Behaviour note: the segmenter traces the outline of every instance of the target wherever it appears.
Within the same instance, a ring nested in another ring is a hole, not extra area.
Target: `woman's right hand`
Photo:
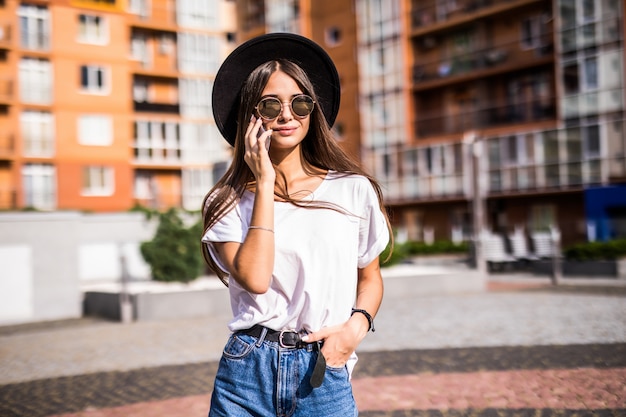
[[[245,150],[244,159],[255,177],[258,183],[267,181],[268,184],[274,184],[276,174],[269,155],[269,143],[271,139],[272,130],[264,131],[261,119],[252,116],[246,131],[245,140]]]

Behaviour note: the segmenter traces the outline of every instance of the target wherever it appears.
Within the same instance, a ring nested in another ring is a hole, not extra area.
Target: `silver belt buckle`
[[[279,334],[279,346],[283,348],[294,348],[298,345],[296,341],[293,345],[286,345],[283,340],[284,334],[287,333],[292,333],[296,335],[297,337],[298,333],[298,332],[294,330],[281,330]]]

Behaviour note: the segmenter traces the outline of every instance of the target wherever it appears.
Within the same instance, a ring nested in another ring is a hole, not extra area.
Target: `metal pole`
[[[482,143],[474,132],[469,132],[465,134],[464,141],[470,144],[471,148],[472,197],[473,233],[476,268],[483,276],[486,276],[487,271],[483,245],[482,244],[482,238],[484,227],[484,206],[483,195],[481,161],[482,153]]]
[[[120,312],[121,322],[126,324],[133,322],[133,313],[132,304],[130,299],[130,295],[128,289],[128,284],[130,277],[128,270],[126,257],[123,251],[120,247],[121,282],[120,301]]]
[[[553,285],[559,285],[562,280],[562,265],[560,259],[560,231],[554,226],[550,226],[551,247],[552,251],[552,273],[551,277]]]

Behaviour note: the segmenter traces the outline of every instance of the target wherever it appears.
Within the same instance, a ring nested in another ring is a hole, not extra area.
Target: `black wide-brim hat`
[[[237,121],[242,87],[252,71],[260,65],[271,60],[282,59],[288,60],[298,65],[305,71],[313,85],[318,103],[321,107],[328,125],[332,127],[338,113],[340,101],[340,85],[339,78],[335,65],[329,56],[318,44],[307,38],[299,35],[288,33],[272,33],[257,37],[247,41],[236,48],[223,62],[215,78],[212,95],[212,103],[214,119],[220,132],[230,145],[234,146],[237,129]]]

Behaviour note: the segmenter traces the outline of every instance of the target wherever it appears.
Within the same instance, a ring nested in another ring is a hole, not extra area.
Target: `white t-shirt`
[[[314,209],[300,208],[286,202],[275,202],[275,262],[269,290],[263,294],[252,294],[245,290],[233,279],[229,279],[229,289],[233,320],[228,324],[231,331],[246,329],[259,324],[275,330],[291,329],[310,332],[345,322],[349,318],[356,299],[357,269],[365,267],[383,251],[389,240],[388,230],[373,187],[365,177],[356,175],[347,176],[330,171],[324,180],[307,201],[333,203],[352,215],[329,209]],[[211,255],[224,271],[211,242],[243,242],[247,232],[253,208],[254,196],[253,192],[245,192],[238,204],[204,235],[202,241],[208,244]]]

